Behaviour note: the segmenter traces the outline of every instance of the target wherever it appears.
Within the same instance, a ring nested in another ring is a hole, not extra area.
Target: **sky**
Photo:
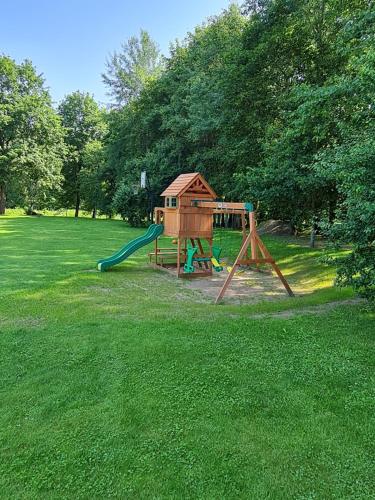
[[[38,72],[43,74],[54,102],[58,102],[66,95],[76,90],[90,92],[100,104],[108,103],[110,99],[106,94],[106,88],[101,80],[101,74],[105,69],[105,61],[109,54],[120,48],[121,44],[133,35],[138,35],[141,29],[145,29],[158,44],[163,54],[168,55],[170,42],[183,39],[188,32],[211,16],[219,14],[234,1],[227,0],[71,0],[0,0],[1,27],[0,32],[0,53],[7,55],[19,62],[25,59],[31,59]]]

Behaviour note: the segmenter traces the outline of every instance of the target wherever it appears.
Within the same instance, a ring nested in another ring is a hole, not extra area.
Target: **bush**
[[[147,217],[147,198],[145,190],[138,189],[123,182],[118,188],[114,196],[112,204],[112,208],[115,213],[119,213],[123,219],[128,221],[131,226],[137,227],[146,225]]]

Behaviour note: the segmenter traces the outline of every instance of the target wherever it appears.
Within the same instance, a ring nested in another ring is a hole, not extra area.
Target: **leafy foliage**
[[[11,58],[1,55],[0,60],[0,214],[5,214],[7,190],[17,195],[10,199],[10,203],[16,201],[27,208],[31,212],[37,207],[53,206],[53,197],[60,184],[61,178],[60,173],[65,152],[63,140],[63,132],[59,120],[52,107],[50,97],[44,86],[44,80],[37,73],[29,60],[17,65]]]
[[[369,34],[367,30],[366,41],[359,56],[355,56],[349,60],[347,72],[335,81],[326,89],[330,94],[331,113],[335,116],[339,133],[338,141],[330,148],[322,151],[316,156],[314,167],[318,174],[335,183],[337,187],[339,198],[336,223],[330,228],[330,235],[336,243],[344,244],[351,241],[354,250],[345,258],[339,260],[338,283],[344,285],[351,285],[368,298],[375,299],[375,171],[374,167],[375,157],[375,112],[374,108],[375,96],[375,49],[367,43],[374,40],[375,31]],[[368,15],[360,17],[360,22]]]
[[[235,189],[232,174],[235,170],[234,156],[226,156],[225,139],[219,139],[226,122],[225,105],[225,88],[230,72],[234,71],[235,58],[245,20],[234,6],[225,15],[214,19],[206,26],[200,27],[181,44],[176,43],[172,50],[172,56],[167,62],[166,69],[158,79],[149,83],[143,90],[138,98],[122,109],[111,111],[107,144],[108,160],[114,174],[118,191],[115,196],[114,208],[121,206],[121,214],[133,222],[150,216],[161,192],[178,174],[192,169],[199,170],[209,178],[212,185],[223,195]],[[142,169],[147,171],[148,183],[146,193],[136,189]],[[134,209],[139,213],[135,218]]]
[[[133,99],[137,98],[142,90],[149,82],[160,74],[163,63],[158,47],[145,30],[141,30],[139,38],[135,36],[131,37],[127,42],[122,45],[120,52],[114,52],[107,61],[107,73],[102,74],[103,81],[109,87],[109,93],[115,100],[118,107],[128,103]]]
[[[105,159],[102,142],[98,140],[93,140],[85,144],[83,155],[83,166],[79,173],[79,182],[81,195],[83,203],[83,208],[87,210],[91,210],[93,218],[95,218],[98,210],[103,209],[105,194],[105,180],[104,176],[105,168]]]
[[[65,138],[69,153],[64,164],[63,171],[64,178],[63,187],[63,203],[67,206],[74,206],[76,218],[78,216],[81,203],[81,183],[82,177],[80,173],[83,167],[83,158],[87,144],[92,141],[99,140],[104,136],[106,128],[104,117],[104,112],[100,110],[96,102],[90,95],[78,91],[69,95],[60,103],[58,111],[61,117],[62,123],[66,131]]]

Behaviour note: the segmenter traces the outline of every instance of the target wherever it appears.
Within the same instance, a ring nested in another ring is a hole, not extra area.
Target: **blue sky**
[[[26,58],[31,59],[39,73],[43,73],[54,101],[58,101],[71,91],[80,90],[90,92],[101,103],[109,102],[105,88],[101,81],[101,74],[105,68],[105,62],[107,55],[120,47],[121,43],[134,34],[138,34],[141,28],[147,30],[159,45],[163,54],[168,55],[169,43],[177,38],[181,39],[209,16],[218,14],[232,2],[228,0],[121,0],[3,0],[1,7],[0,52],[10,56],[18,62]]]

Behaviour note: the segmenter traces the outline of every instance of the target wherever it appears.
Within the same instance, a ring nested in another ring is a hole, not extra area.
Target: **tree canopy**
[[[52,107],[50,96],[44,85],[44,80],[36,71],[31,62],[27,60],[20,64],[6,56],[0,56],[0,215],[5,213],[7,194],[11,190],[16,194],[17,202],[32,211],[35,203],[46,206],[50,205],[53,198],[60,185],[62,164],[65,152],[63,140],[63,131],[60,121]]]
[[[106,63],[107,72],[102,74],[103,81],[108,87],[109,91],[109,95],[113,97],[117,106],[123,106],[139,96],[145,85],[160,74],[163,62],[158,46],[151,38],[147,31],[141,30],[139,38],[135,36],[131,37],[127,42],[123,43],[119,52],[115,51],[108,59]]]
[[[86,146],[92,141],[99,140],[104,136],[105,128],[104,115],[95,101],[89,94],[77,91],[65,97],[59,106],[58,111],[65,129],[65,140],[69,153],[64,163],[63,172],[63,202],[69,206],[73,204],[75,209],[75,216],[77,217],[79,213],[82,195],[81,190],[81,181],[82,177],[80,173],[83,167],[83,159]]]

